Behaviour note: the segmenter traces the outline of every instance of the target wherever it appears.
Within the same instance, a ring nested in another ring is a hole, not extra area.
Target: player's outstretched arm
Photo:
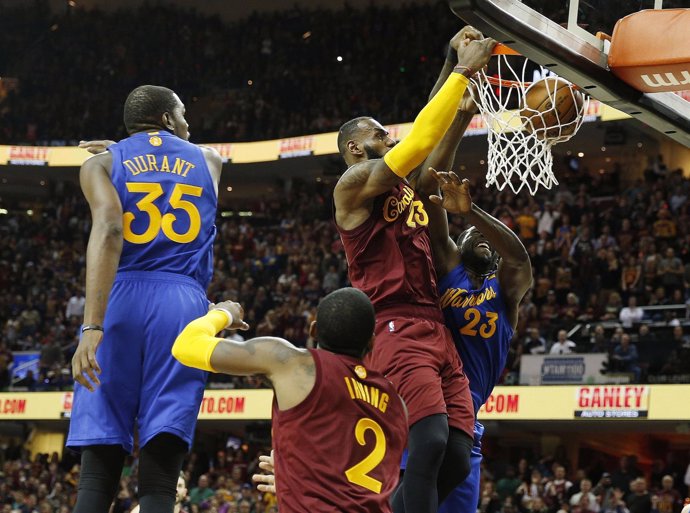
[[[340,179],[334,191],[336,209],[345,212],[360,209],[372,199],[390,189],[424,161],[447,131],[453,120],[468,83],[468,77],[487,63],[496,42],[492,39],[485,39],[480,41],[471,41],[458,51],[459,63],[434,98],[424,107],[415,120],[408,136],[388,152],[383,159],[368,161],[353,165]]]
[[[451,212],[463,215],[469,223],[476,227],[486,238],[501,258],[498,271],[498,280],[505,297],[511,324],[515,327],[517,323],[517,310],[520,302],[532,283],[532,270],[529,256],[524,246],[516,234],[500,221],[484,211],[472,202],[469,190],[469,184],[468,180],[462,180],[453,172],[437,172],[433,170],[431,172],[439,182],[442,195],[431,196],[430,200]]]
[[[118,265],[123,243],[122,210],[120,199],[111,181],[109,172],[112,160],[109,153],[89,158],[80,168],[80,185],[91,210],[92,224],[86,255],[86,296],[83,331],[79,344],[72,360],[72,370],[74,379],[92,392],[99,383],[100,368],[96,358],[96,351],[102,339],[105,314],[108,300]]]
[[[212,307],[206,315],[189,323],[178,336],[172,348],[172,355],[184,365],[212,372],[217,372],[235,375],[265,375],[273,384],[280,409],[287,409],[295,406],[305,399],[315,384],[315,366],[312,355],[305,349],[299,349],[286,340],[275,337],[258,337],[242,342],[225,340],[215,336],[226,328],[247,330],[248,326],[243,320],[243,308],[237,303],[226,301]]]
[[[109,146],[115,144],[115,141],[109,140],[95,140],[85,141],[83,140],[79,142],[78,148],[84,149],[93,154],[98,154],[106,151]]]

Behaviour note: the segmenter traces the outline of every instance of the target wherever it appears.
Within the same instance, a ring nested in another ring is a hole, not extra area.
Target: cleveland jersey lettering
[[[112,180],[123,206],[123,231],[124,243],[118,271],[161,271],[189,276],[206,288],[212,276],[213,241],[215,236],[215,215],[217,199],[213,180],[202,152],[198,147],[167,132],[138,133],[108,148],[113,157]]]
[[[428,216],[421,201],[412,188],[401,182],[388,192],[376,198],[369,218],[361,225],[351,230],[344,230],[338,227],[347,257],[350,280],[353,286],[365,292],[379,313],[388,307],[406,304],[437,308],[436,276],[433,267],[428,229]]]
[[[469,380],[475,415],[489,397],[505,366],[513,330],[507,317],[506,310],[500,287],[495,273],[486,278],[481,288],[474,290],[462,263],[456,267],[439,282],[440,303],[448,326],[452,334],[466,374]]]

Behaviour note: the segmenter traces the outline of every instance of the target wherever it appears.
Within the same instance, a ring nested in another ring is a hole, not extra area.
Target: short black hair
[[[132,133],[139,130],[154,127],[166,128],[161,125],[161,118],[164,113],[173,111],[178,104],[174,91],[165,87],[152,85],[144,85],[138,87],[131,91],[126,100],[124,107],[124,121],[125,127],[128,133]]]
[[[345,156],[347,149],[347,142],[353,139],[354,134],[360,129],[358,125],[362,121],[372,119],[367,116],[360,116],[344,123],[340,128],[338,133],[337,144],[341,156]]]
[[[370,341],[374,333],[375,321],[375,312],[372,304],[368,297],[361,291],[354,288],[348,287],[334,291],[321,300],[317,310],[316,322],[317,326],[317,342],[320,347],[334,353],[343,354],[360,358],[368,351]]]

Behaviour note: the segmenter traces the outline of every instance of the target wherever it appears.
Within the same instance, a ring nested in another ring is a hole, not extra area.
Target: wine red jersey
[[[349,277],[353,286],[365,292],[374,305],[377,314],[390,308],[409,307],[433,307],[436,311],[436,317],[442,321],[439,305],[435,274],[427,225],[429,219],[422,202],[410,186],[402,181],[388,192],[375,198],[371,216],[361,225],[351,230],[345,230],[338,227],[347,257]]]
[[[308,513],[341,512],[390,512],[389,499],[398,482],[400,461],[407,439],[407,421],[403,404],[392,384],[379,373],[364,367],[361,360],[320,350],[310,350],[316,366],[316,381],[313,389],[304,401],[291,409],[280,411],[275,400],[273,404],[273,441],[275,453],[277,496],[281,513],[303,512]]]

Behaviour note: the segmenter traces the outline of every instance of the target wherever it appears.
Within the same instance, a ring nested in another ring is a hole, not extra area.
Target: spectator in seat
[[[545,500],[548,504],[557,505],[566,500],[567,492],[572,485],[572,483],[566,479],[566,472],[565,467],[559,465],[555,467],[553,479],[546,485],[545,496]]]
[[[612,485],[611,476],[610,472],[604,472],[601,477],[598,484],[592,491],[592,492],[598,499],[600,507],[600,511],[604,512],[615,508],[614,499],[614,489]]]
[[[624,328],[631,328],[633,324],[638,323],[644,318],[644,310],[637,305],[637,300],[636,296],[630,296],[628,300],[628,306],[621,309],[619,316],[619,318]]]
[[[651,497],[647,489],[646,482],[643,477],[639,477],[631,483],[631,493],[626,498],[626,503],[630,512],[631,513],[651,513],[652,505]]]
[[[672,348],[677,350],[690,348],[690,336],[683,333],[683,327],[679,325],[674,326],[672,336]]]
[[[590,351],[592,353],[609,353],[610,349],[610,344],[609,340],[606,336],[604,328],[602,324],[597,324],[590,338],[590,344],[591,342]]]
[[[189,496],[191,504],[200,504],[215,495],[214,490],[209,487],[209,479],[206,474],[202,474],[198,480],[198,486],[194,488],[190,491]]]
[[[680,493],[674,487],[674,478],[670,475],[665,475],[662,479],[661,484],[662,484],[661,488],[651,499],[657,503],[655,509],[660,513],[680,513],[683,503]]]
[[[614,348],[614,353],[611,357],[612,363],[612,370],[616,370],[620,372],[632,373],[634,377],[634,382],[638,383],[640,378],[641,370],[638,364],[639,357],[636,345],[631,343],[631,339],[629,334],[625,333],[621,337],[620,343]]]
[[[611,502],[611,506],[605,510],[603,510],[603,513],[631,513],[627,507],[626,503],[623,499],[625,493],[619,488],[614,488],[613,493],[613,499]]]
[[[524,345],[524,353],[529,354],[542,354],[546,353],[546,343],[545,339],[541,336],[538,328],[534,327],[529,329],[529,333],[525,340]]]
[[[505,476],[498,480],[496,486],[496,490],[501,500],[504,500],[515,493],[521,482],[519,478],[516,476],[516,472],[514,467],[511,465],[506,468],[506,472]]]
[[[600,508],[595,495],[592,491],[592,482],[588,479],[582,479],[580,483],[580,492],[574,494],[570,500],[570,504],[573,508],[573,512],[575,507],[586,508],[587,511],[590,511],[594,513],[598,513]],[[583,498],[587,499],[586,503],[583,503]],[[581,509],[580,511],[584,511],[586,509]]]
[[[558,334],[558,338],[556,342],[551,346],[549,353],[552,355],[558,355],[571,354],[575,352],[576,345],[573,341],[568,339],[567,331],[563,330],[559,330]]]
[[[660,284],[665,288],[667,292],[671,292],[677,289],[683,289],[683,282],[684,268],[680,258],[676,257],[675,254],[674,249],[669,247],[666,250],[664,258],[661,258],[657,270]]]

